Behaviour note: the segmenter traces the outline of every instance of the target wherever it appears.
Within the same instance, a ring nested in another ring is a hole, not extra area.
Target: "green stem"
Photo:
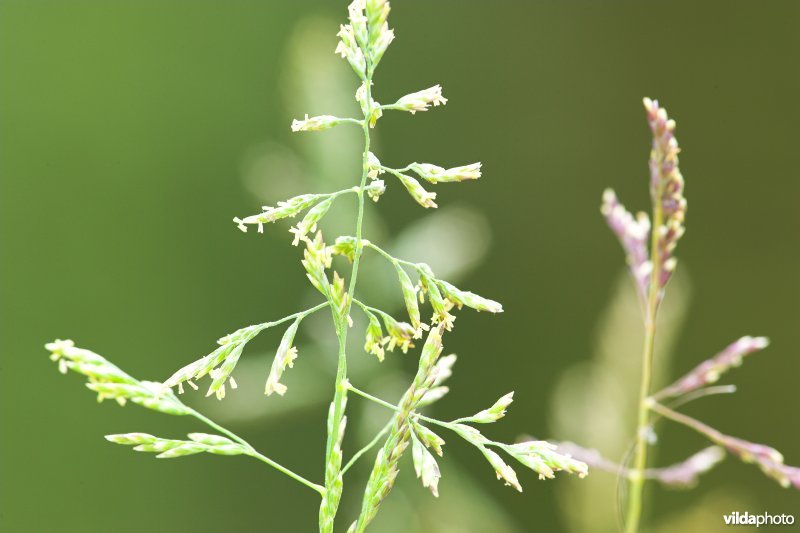
[[[368,160],[370,147],[369,116],[372,110],[368,110],[361,124],[364,136],[364,149],[362,157],[362,174],[359,187],[357,191],[358,203],[358,212],[356,222],[356,247],[354,254],[346,306],[341,316],[337,316],[337,310],[331,305],[338,341],[338,354],[337,371],[333,404],[333,414],[327,437],[325,462],[326,468],[326,492],[334,489],[334,484],[339,482],[342,473],[340,465],[333,462],[333,457],[342,424],[345,408],[345,396],[347,389],[347,368],[346,345],[348,324],[347,319],[351,308],[356,285],[361,256],[363,252],[363,240],[364,192],[368,176],[369,168]],[[332,509],[320,514],[320,531],[332,531],[334,518],[339,501],[329,503]],[[371,103],[371,70],[369,68],[366,83],[366,101]],[[339,471],[327,472],[331,468]],[[326,523],[323,527],[323,518]]]
[[[400,408],[399,407],[359,389],[353,386],[348,381],[347,389],[362,397],[380,405],[394,411],[399,412]]]
[[[395,319],[389,314],[377,308],[368,305],[364,303],[357,299],[353,299],[353,302],[359,306],[363,310],[367,313],[375,313],[387,318],[391,320]]]
[[[387,252],[381,248],[370,242],[365,243],[367,246],[381,255],[389,261],[394,264],[400,262],[400,260],[392,256]]]
[[[390,420],[383,428],[370,442],[357,452],[354,455],[342,469],[342,475],[353,466],[360,457],[373,448],[392,427],[394,420]]]
[[[340,123],[352,123],[360,125],[364,124],[365,120],[358,119],[352,118],[346,117],[348,118],[339,118],[338,121]]]
[[[396,412],[400,412],[401,408],[386,401],[372,395],[353,386],[348,382],[346,389],[373,402]],[[456,421],[452,422],[447,422],[428,417],[417,412],[413,412],[413,416],[418,419],[444,427],[452,430],[452,425],[456,423]]]
[[[414,270],[422,271],[422,266],[418,263],[413,262],[397,258],[393,256],[378,246],[371,242],[367,241],[365,245],[378,253],[389,261],[396,266],[399,265],[403,265],[416,269]]]
[[[248,449],[248,454],[257,459],[258,459],[281,472],[319,493],[324,496],[325,490],[323,486],[316,484],[258,452],[246,441],[237,435],[209,419],[193,409],[189,408],[190,412],[189,414],[199,420],[221,433],[242,445]]]
[[[298,318],[303,318],[321,309],[330,305],[330,301],[326,301],[306,310],[292,314],[271,322],[263,323],[258,325],[260,331],[279,325],[288,321],[297,319]]]
[[[330,193],[320,194],[319,196],[321,197],[336,198],[342,195],[350,193],[354,193],[359,194],[359,188],[354,186],[346,189],[344,189]]]
[[[647,302],[645,312],[645,337],[643,350],[642,367],[634,458],[634,465],[631,476],[625,525],[625,533],[634,533],[638,532],[642,511],[642,501],[647,461],[647,429],[649,425],[649,395],[652,381],[657,312],[658,313],[661,271],[659,246],[659,231],[663,223],[663,212],[661,202],[661,184],[654,196],[654,212],[650,246],[650,260],[652,265]]]
[[[735,385],[719,385],[698,389],[682,396],[669,404],[672,409],[686,404],[693,401],[707,396],[723,394],[730,394],[735,393],[737,389]],[[654,395],[651,398],[655,401],[660,401],[664,396]]]
[[[395,174],[410,171],[413,164],[414,163],[410,164],[405,167],[398,169],[388,167],[381,165],[380,168],[381,170]]]
[[[361,245],[365,247],[369,248],[376,252],[395,266],[404,265],[424,273],[429,274],[424,269],[422,264],[409,261],[394,257],[386,251],[373,243],[363,238]],[[358,240],[357,245],[358,247]]]

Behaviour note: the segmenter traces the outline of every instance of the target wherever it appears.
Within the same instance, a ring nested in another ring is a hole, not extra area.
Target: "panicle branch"
[[[684,395],[716,382],[720,376],[730,369],[741,365],[745,356],[765,348],[769,345],[769,340],[765,337],[756,337],[744,336],[731,344],[715,356],[703,362],[674,383],[652,396],[656,399],[661,400]]]
[[[644,478],[656,481],[669,488],[692,488],[698,483],[700,475],[709,471],[722,461],[725,456],[725,450],[719,446],[710,446],[694,454],[683,461],[665,467],[645,469]],[[557,444],[561,451],[570,455],[576,459],[584,462],[591,468],[601,470],[630,479],[636,475],[635,471],[606,458],[598,450],[583,447],[571,442],[562,442]]]
[[[785,488],[792,487],[800,489],[800,468],[786,465],[782,454],[774,448],[727,435],[698,420],[673,410],[656,402],[651,402],[650,408],[655,412],[673,421],[689,427],[707,438],[712,442],[724,448],[744,462],[756,464],[766,476],[774,479]]]
[[[212,378],[212,382],[208,389],[207,396],[215,394],[218,399],[223,399],[226,393],[225,384],[227,380],[232,388],[237,388],[237,384],[231,375],[246,345],[262,331],[293,319],[297,325],[305,317],[327,306],[327,303],[321,303],[315,307],[296,313],[275,321],[245,327],[223,337],[218,340],[219,347],[208,355],[185,366],[177,371],[165,381],[163,387],[168,389],[178,385],[179,393],[183,393],[183,382],[188,383],[192,388],[198,389],[193,380],[198,380],[208,374]]]
[[[443,330],[441,326],[430,329],[422,350],[416,375],[413,382],[400,401],[387,440],[379,452],[368,481],[362,503],[361,513],[357,521],[350,527],[350,531],[363,532],[376,514],[381,503],[391,490],[398,472],[398,463],[408,444],[410,436],[409,418],[425,394],[434,384],[436,378],[434,370],[437,361],[442,351],[442,337]]]
[[[233,455],[248,454],[252,451],[248,447],[221,436],[202,433],[192,433],[188,435],[190,441],[165,439],[142,433],[128,433],[124,434],[106,435],[105,438],[109,441],[117,444],[134,446],[134,451],[157,453],[157,458],[176,458],[205,452],[220,455]]]
[[[46,349],[51,352],[50,359],[58,363],[59,371],[66,374],[68,370],[84,375],[88,378],[87,388],[97,393],[98,402],[108,399],[113,399],[123,406],[129,401],[150,409],[173,415],[184,415],[191,414],[191,410],[179,401],[174,394],[159,383],[147,381],[139,381],[126,373],[100,355],[85,349],[77,348],[72,340],[57,340],[46,345]]]
[[[606,189],[603,195],[603,202],[601,210],[609,226],[619,240],[625,252],[627,264],[634,279],[636,288],[642,304],[646,302],[652,268],[647,243],[650,237],[650,223],[648,215],[641,211],[634,217],[619,201],[613,189]]]

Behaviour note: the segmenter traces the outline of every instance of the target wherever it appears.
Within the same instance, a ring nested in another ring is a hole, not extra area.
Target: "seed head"
[[[678,166],[678,154],[680,150],[674,134],[675,121],[668,118],[667,112],[655,101],[645,97],[644,104],[647,114],[648,123],[653,135],[653,139],[649,165],[651,176],[650,190],[654,205],[659,204],[664,216],[664,221],[661,227],[652,229],[656,232],[659,260],[661,264],[659,286],[663,289],[674,271],[676,263],[673,253],[678,241],[683,235],[685,231],[684,223],[687,204],[683,195],[684,181]]]

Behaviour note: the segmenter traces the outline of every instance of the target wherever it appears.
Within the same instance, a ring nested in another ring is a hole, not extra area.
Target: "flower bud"
[[[149,444],[156,441],[158,437],[144,433],[129,433],[125,434],[114,434],[105,436],[106,440],[117,444],[128,445]]]
[[[364,13],[365,5],[365,0],[353,0],[348,7],[348,19],[350,20],[354,36],[359,47],[364,50],[367,50],[369,36],[367,23],[368,21]]]
[[[222,436],[203,433],[190,433],[188,435],[189,439],[195,442],[212,446],[216,446],[232,444],[234,442],[227,438]]]
[[[437,284],[437,280],[433,279],[428,268],[429,273],[421,272],[420,280],[423,290],[427,292],[434,314],[432,318],[432,324],[442,323],[447,330],[451,330],[453,326],[453,322],[456,318],[448,312],[452,307],[452,303],[448,300],[444,300]]]
[[[342,121],[337,117],[329,115],[324,115],[309,117],[307,113],[304,120],[293,120],[291,127],[292,132],[307,131],[319,131],[331,128]]]
[[[412,282],[406,271],[398,264],[395,265],[408,314],[412,325],[419,333],[421,324],[417,295],[417,288]]]
[[[373,69],[377,66],[388,47],[394,39],[395,37],[394,31],[388,28],[388,25],[384,23],[380,28],[376,39],[371,49],[371,53],[372,67]]]
[[[330,267],[331,263],[331,258],[330,251],[323,242],[321,232],[318,231],[313,241],[307,240],[304,254],[304,258],[301,262],[307,272],[307,276],[314,287],[327,297],[329,293],[330,284],[325,273],[325,269]]]
[[[441,280],[436,280],[446,298],[456,305],[460,308],[464,305],[478,311],[486,311],[494,313],[503,312],[502,305],[498,302],[488,299],[471,292],[461,290],[449,283]]]
[[[446,169],[439,166],[426,163],[414,163],[410,165],[410,169],[427,181],[431,183],[456,182],[467,180],[473,180],[481,177],[481,163],[473,163],[473,164]]]
[[[346,257],[351,263],[354,259],[357,241],[355,237],[349,236],[339,236],[336,240],[334,245],[328,247],[330,254]]]
[[[400,173],[395,174],[415,201],[425,208],[438,207],[434,201],[436,197],[436,193],[426,191],[416,179],[410,176]]]
[[[449,387],[445,386],[437,386],[428,389],[423,395],[418,404],[419,407],[422,407],[430,405],[438,401],[444,397],[450,391]]]
[[[156,456],[156,458],[174,458],[197,454],[206,451],[205,446],[194,443],[187,442],[170,448]]]
[[[302,240],[307,240],[307,233],[316,231],[318,222],[325,216],[333,202],[333,197],[328,197],[320,202],[307,212],[305,217],[296,226],[289,231],[295,235],[292,244],[296,246]]]
[[[366,80],[366,61],[362,50],[359,46],[357,42],[353,27],[349,25],[340,25],[340,31],[337,35],[340,39],[335,52],[343,58],[346,58],[353,69],[362,80]]]
[[[372,44],[380,37],[381,28],[386,24],[390,10],[390,6],[388,0],[366,0],[364,3],[365,13],[369,30],[370,40]]]
[[[365,186],[364,190],[371,199],[376,203],[385,192],[386,188],[384,181],[375,179],[369,184]]]
[[[519,482],[515,471],[507,464],[503,460],[498,454],[493,451],[483,447],[480,448],[482,452],[494,469],[498,479],[502,479],[506,485],[514,487],[517,491],[522,492],[522,488]]]
[[[377,121],[382,115],[382,110],[380,104],[373,99],[368,94],[367,87],[367,83],[365,80],[356,92],[355,97],[360,106],[366,120],[368,121],[370,128],[374,128]]]
[[[404,110],[414,114],[418,111],[426,111],[430,105],[436,106],[447,104],[447,99],[442,96],[442,90],[440,84],[435,86],[413,93],[404,96],[397,101],[392,107],[396,109]]]
[[[367,159],[368,177],[372,179],[377,179],[378,175],[384,173],[382,166],[378,158],[370,151],[368,154]]]
[[[502,397],[491,407],[478,413],[469,419],[471,422],[478,423],[492,423],[503,417],[506,413],[506,408],[513,402],[513,392],[511,392]]]
[[[434,457],[425,447],[416,436],[412,432],[412,455],[415,471],[418,478],[421,478],[423,486],[429,489],[435,497],[438,497],[438,481],[442,477],[437,463]]]
[[[409,347],[413,347],[412,340],[415,334],[415,329],[410,324],[403,322],[399,322],[390,316],[384,314],[383,319],[388,335],[385,340],[388,343],[386,347],[389,351],[393,350],[395,346],[400,346],[401,350],[406,353]]]
[[[448,378],[452,376],[452,369],[457,359],[456,354],[449,354],[449,355],[439,358],[433,370],[434,378],[433,386],[438,386],[445,382]]]
[[[377,316],[370,312],[366,311],[369,321],[366,331],[366,339],[364,348],[366,352],[376,355],[380,362],[384,360],[384,345],[387,341],[383,336],[383,331]]]
[[[413,422],[413,431],[422,443],[428,448],[433,448],[437,455],[442,456],[443,452],[442,447],[445,443],[445,441],[430,429],[422,425],[417,422]]]
[[[286,393],[287,387],[279,382],[282,375],[287,366],[292,369],[294,360],[297,358],[297,349],[292,344],[297,330],[302,318],[297,318],[287,329],[283,336],[273,362],[265,387],[265,394],[269,396],[276,392],[282,396]]]

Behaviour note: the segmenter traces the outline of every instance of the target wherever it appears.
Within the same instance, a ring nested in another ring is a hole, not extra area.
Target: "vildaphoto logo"
[[[741,513],[737,511],[723,516],[725,525],[747,525],[759,527],[763,525],[793,525],[795,522],[795,517],[790,514],[780,514],[772,515],[766,512],[759,514],[752,514],[748,512]]]

